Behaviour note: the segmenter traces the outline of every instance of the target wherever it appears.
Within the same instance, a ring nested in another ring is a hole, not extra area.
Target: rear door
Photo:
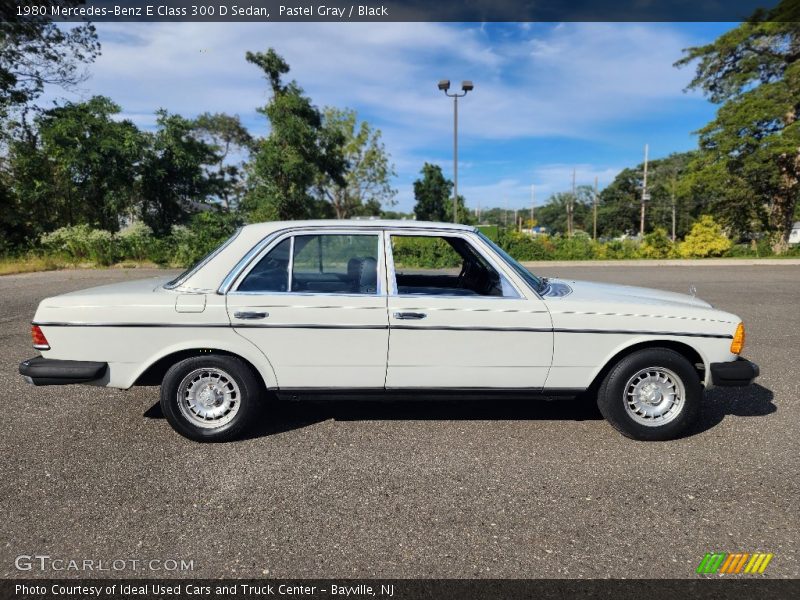
[[[383,388],[385,380],[388,334],[385,287],[385,273],[381,237],[379,232],[306,230],[284,235],[272,243],[239,278],[227,296],[228,315],[237,332],[257,345],[271,362],[281,389],[328,388]]]

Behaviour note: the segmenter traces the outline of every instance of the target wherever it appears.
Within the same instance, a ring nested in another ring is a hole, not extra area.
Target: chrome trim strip
[[[660,335],[684,337],[697,337],[708,338],[733,339],[733,335],[729,334],[717,334],[705,333],[683,332],[655,331],[639,330],[609,330],[587,329],[576,329],[554,328],[553,331],[557,333],[599,334],[614,334],[637,335]]]
[[[294,257],[295,245],[295,240],[296,236],[292,235],[289,239],[290,240],[289,261],[287,267],[288,271],[287,276],[287,292],[290,293],[292,292],[293,275]],[[267,252],[263,255],[265,256],[269,253]],[[272,247],[276,247],[279,243]]]
[[[333,324],[329,325],[317,324],[233,324],[227,323],[223,324],[185,323],[174,324],[168,323],[92,323],[70,322],[32,322],[32,325],[60,327],[156,328],[161,327],[184,328],[256,327],[263,328],[334,329],[406,329],[462,331],[535,332],[544,332],[582,334],[639,335],[733,339],[732,334],[722,334],[635,330],[608,330],[586,329],[544,328],[516,328],[490,327],[419,325],[341,325]]]
[[[262,324],[250,323],[236,323],[231,326],[236,329],[243,328],[261,328],[284,329],[325,329],[348,330],[385,330],[389,329],[389,325],[362,325],[308,324],[278,324],[266,323]]]
[[[536,328],[514,327],[491,327],[469,326],[441,326],[435,325],[427,326],[421,325],[417,326],[413,325],[399,325],[391,324],[389,329],[408,330],[418,330],[451,331],[475,331],[498,332],[529,332],[550,333],[554,332],[552,328]]]
[[[93,323],[81,322],[36,322],[39,326],[60,327],[97,327],[120,328],[214,328],[231,327],[231,323],[213,323],[209,324],[205,323],[146,323],[124,322],[115,323],[109,322],[97,322]]]

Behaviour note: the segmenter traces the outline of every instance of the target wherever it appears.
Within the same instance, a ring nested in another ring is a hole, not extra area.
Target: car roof
[[[344,229],[359,228],[425,229],[473,231],[476,227],[469,225],[450,223],[409,220],[367,219],[333,219],[329,220],[310,220],[265,222],[252,224],[244,226],[243,230],[250,234],[265,234],[275,231],[290,228],[340,228]]]

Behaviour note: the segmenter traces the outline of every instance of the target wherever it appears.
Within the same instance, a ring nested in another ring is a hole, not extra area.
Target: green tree
[[[337,218],[344,219],[354,215],[380,215],[383,205],[393,206],[396,192],[390,185],[390,179],[396,174],[381,139],[381,130],[372,128],[365,120],[358,124],[357,114],[354,110],[346,109],[326,108],[323,114],[323,126],[338,133],[343,141],[342,153],[347,165],[344,174],[344,185],[337,184],[327,173],[320,173],[321,178],[317,185],[321,194],[332,206]]]
[[[648,165],[648,191],[650,198],[646,205],[645,227],[648,232],[660,227],[672,231],[672,205],[675,201],[676,237],[683,236],[703,208],[708,204],[700,190],[695,189],[684,182],[696,153],[675,153],[663,158],[650,161]],[[641,204],[644,164],[631,168],[623,169],[608,186],[600,192],[598,211],[598,234],[604,237],[615,237],[625,233],[638,233],[640,228]]]
[[[169,234],[173,225],[185,223],[191,214],[200,208],[200,204],[207,202],[216,189],[215,181],[208,176],[206,167],[218,163],[219,158],[211,145],[194,136],[194,124],[184,117],[169,114],[164,110],[159,110],[157,120],[158,128],[156,132],[148,135],[147,145],[143,154],[140,187],[141,193],[139,210],[143,221],[160,237]]]
[[[700,131],[700,148],[706,156],[703,166],[712,172],[719,183],[724,183],[724,173],[728,174],[730,182],[746,182],[753,199],[767,208],[769,228],[775,233],[774,251],[785,251],[800,188],[800,124],[797,119],[800,106],[800,8],[795,0],[783,0],[776,8],[767,11],[759,10],[747,21],[722,35],[710,44],[687,49],[685,57],[675,64],[681,66],[696,62],[696,74],[688,88],[703,90],[712,102],[721,104],[715,119]],[[749,214],[738,221],[749,221]]]
[[[637,168],[624,168],[607,187],[599,193],[598,220],[598,235],[605,237],[615,237],[626,233],[638,231],[640,218],[640,204],[642,179],[641,170]]]
[[[342,152],[343,138],[341,132],[324,126],[320,113],[296,82],[283,83],[282,77],[289,72],[289,65],[272,48],[265,53],[246,53],[247,61],[261,69],[271,86],[272,96],[268,104],[258,111],[268,117],[271,127],[269,135],[258,142],[253,161],[249,166],[249,187],[243,206],[253,220],[298,219],[311,217],[320,209],[311,192],[315,183],[327,176],[337,186],[346,186],[344,174],[346,164]]]
[[[568,204],[572,201],[573,213],[573,231],[592,231],[592,199],[593,191],[591,186],[577,186],[574,199],[571,192],[561,192],[551,195],[547,202],[535,210],[535,218],[538,225],[546,227],[550,232],[555,233],[567,234],[567,216]]]
[[[37,238],[41,233],[61,226],[83,224],[113,232],[119,229],[120,215],[128,212],[134,200],[134,190],[143,137],[132,122],[114,118],[122,109],[107,98],[98,96],[82,103],[68,103],[40,114],[35,120],[35,128],[24,122],[18,123],[15,135],[9,145],[8,166],[15,204],[4,208],[9,214],[3,220],[19,230],[8,233],[16,238]]]
[[[243,193],[244,175],[243,160],[232,162],[232,155],[248,157],[250,151],[254,145],[254,140],[237,115],[232,116],[224,113],[203,113],[194,120],[193,126],[195,134],[213,148],[217,156],[217,162],[208,169],[209,178],[215,182],[217,188],[216,193],[225,208],[229,210],[237,207]]]
[[[101,50],[94,26],[86,23],[73,27],[59,27],[48,17],[18,17],[16,3],[4,3],[0,10],[0,116],[7,114],[10,108],[29,103],[40,95],[47,84],[65,87],[72,87],[86,78],[81,66],[93,61]],[[58,3],[63,7],[73,7],[85,4],[83,0],[64,0]]]
[[[441,166],[425,163],[421,171],[422,177],[414,182],[413,186],[416,203],[414,209],[417,220],[448,222],[453,222],[453,207],[452,197],[453,183],[444,177]],[[460,222],[468,222],[470,216],[466,208],[463,196],[459,195],[458,202],[458,213]]]

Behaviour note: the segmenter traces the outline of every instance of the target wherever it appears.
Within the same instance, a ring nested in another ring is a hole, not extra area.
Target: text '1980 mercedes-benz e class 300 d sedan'
[[[21,362],[20,373],[35,385],[86,384],[126,389],[136,385],[161,385],[161,407],[170,424],[181,434],[196,441],[230,441],[258,417],[260,401],[269,398],[337,397],[346,395],[421,398],[442,394],[453,398],[515,396],[526,399],[560,397],[596,401],[604,417],[623,434],[641,440],[665,440],[684,434],[698,416],[704,390],[712,386],[745,386],[758,375],[758,367],[739,356],[745,342],[742,320],[692,296],[642,288],[541,278],[532,274],[485,236],[470,226],[406,221],[308,221],[263,223],[245,226],[198,264],[171,281],[148,279],[103,286],[48,298],[40,303],[32,325],[33,343],[42,356]]]

